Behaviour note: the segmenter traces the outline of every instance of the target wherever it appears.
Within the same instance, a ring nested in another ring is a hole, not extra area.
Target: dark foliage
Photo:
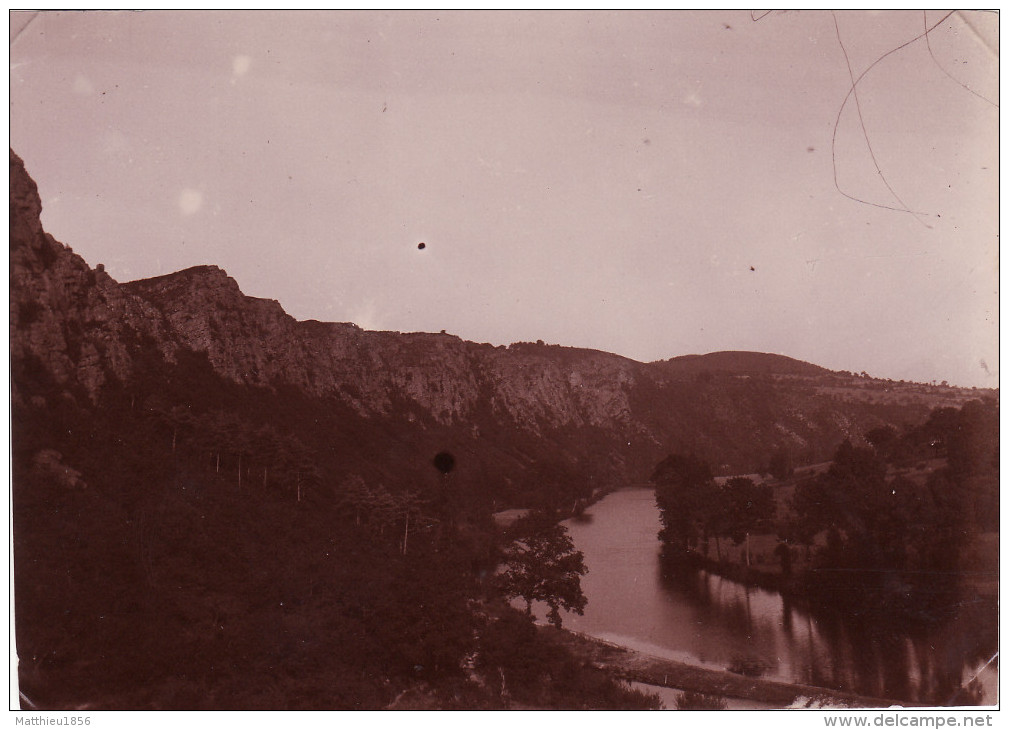
[[[665,555],[671,560],[688,558],[691,551],[712,536],[720,553],[720,537],[729,537],[737,544],[743,542],[748,534],[767,522],[774,514],[776,506],[772,490],[766,485],[758,485],[748,478],[736,477],[719,486],[715,483],[708,463],[693,455],[672,454],[657,465],[652,477],[663,526],[659,536],[663,542]]]
[[[576,551],[565,527],[558,522],[556,516],[548,513],[534,512],[514,525],[508,535],[513,541],[503,550],[502,561],[503,569],[497,579],[497,584],[502,595],[509,598],[522,598],[526,603],[526,613],[530,615],[533,602],[542,601],[549,606],[548,621],[559,628],[562,622],[559,610],[563,608],[581,615],[587,601],[581,589],[580,578],[587,572],[581,551]]]
[[[185,354],[171,365],[138,340],[136,378],[107,388],[97,408],[57,387],[39,361],[16,361],[13,454],[16,633],[22,691],[40,707],[58,708],[79,705],[123,709],[380,709],[409,689],[436,707],[501,707],[501,693],[470,681],[466,666],[499,667],[515,691],[553,707],[635,707],[651,705],[599,671],[580,666],[564,649],[543,642],[532,624],[503,618],[481,631],[480,610],[496,560],[489,502],[465,489],[474,477],[461,457],[449,475],[430,467],[430,443],[397,443],[373,423],[295,392],[262,391],[221,380],[202,355]],[[556,583],[558,606],[580,610],[585,601],[577,586],[581,555],[562,551],[557,559],[570,562],[576,584]],[[538,531],[562,530],[553,519]],[[536,597],[555,600],[546,589]]]
[[[727,704],[726,700],[720,697],[693,692],[683,692],[677,697],[676,704],[676,710],[723,710],[727,709]]]
[[[716,497],[708,507],[709,523],[717,526],[716,535],[729,537],[737,544],[742,543],[746,536],[774,516],[776,505],[772,490],[768,485],[757,485],[750,478],[736,477],[727,481],[718,491]]]
[[[14,410],[13,454],[17,638],[22,689],[41,707],[60,707],[86,701],[109,707],[217,708],[374,707],[386,705],[397,682],[457,675],[475,637],[469,602],[476,592],[469,545],[417,516],[406,552],[403,535],[407,513],[392,513],[380,530],[372,523],[359,525],[341,506],[333,485],[346,460],[336,453],[341,439],[350,436],[326,404],[295,403],[220,381],[200,356],[169,366],[154,357],[129,386],[108,390],[99,409],[55,393],[39,363],[20,363],[22,403]],[[41,465],[40,453],[81,475],[73,484]],[[46,405],[28,399],[34,391]]]
[[[492,692],[507,706],[512,703],[571,710],[594,709],[661,709],[658,697],[630,689],[613,681],[603,672],[572,656],[564,647],[538,632],[531,619],[523,613],[507,608],[489,620],[480,633],[480,649],[475,666]]]
[[[766,473],[779,480],[784,480],[793,474],[794,468],[790,454],[786,451],[782,449],[777,449],[771,455],[766,469]]]
[[[705,461],[693,455],[672,454],[658,464],[651,477],[663,526],[660,537],[670,550],[685,555],[697,541],[707,522],[707,512],[716,492],[710,468]]]
[[[677,561],[686,567],[704,565],[735,578],[798,593],[827,605],[852,606],[871,612],[874,607],[900,611],[905,615],[941,616],[939,607],[952,601],[966,571],[962,557],[976,535],[998,530],[998,404],[991,400],[967,402],[962,408],[938,408],[922,424],[899,432],[890,426],[873,429],[865,437],[871,447],[859,447],[846,439],[837,449],[827,472],[799,481],[782,519],[772,520],[777,511],[771,488],[737,476],[717,488],[706,463],[695,456],[671,455],[657,465],[652,478],[662,519],[663,556],[670,570]],[[755,531],[776,534],[782,542],[775,551],[782,574],[746,570],[722,562],[719,537],[728,536],[738,544]],[[789,543],[804,545],[810,561],[796,575]],[[719,560],[711,561],[695,548],[714,536]]]
[[[977,401],[958,409],[936,409],[925,423],[900,435],[890,429],[877,429],[867,435],[873,449],[857,448],[847,441],[840,446],[827,473],[797,485],[793,502],[794,521],[789,532],[800,541],[809,544],[817,533],[826,533],[826,545],[817,551],[816,568],[808,578],[815,591],[836,601],[839,596],[868,597],[912,607],[926,599],[943,600],[956,586],[961,570],[961,555],[973,536],[983,531],[997,530],[998,482],[998,408],[994,403]],[[944,458],[945,464],[922,475],[902,470],[907,463],[928,457]]]

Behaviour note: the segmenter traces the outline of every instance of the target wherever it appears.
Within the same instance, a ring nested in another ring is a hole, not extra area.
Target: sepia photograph
[[[173,711],[483,711],[466,726],[500,711],[693,711],[709,712],[814,711],[832,722],[867,709],[890,724],[920,724],[923,709],[980,721],[999,705],[999,15],[997,11],[517,10],[62,11],[10,11],[9,481],[11,709],[21,718],[66,720]]]

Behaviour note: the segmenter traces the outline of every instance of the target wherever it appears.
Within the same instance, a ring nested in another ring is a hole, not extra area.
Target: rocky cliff
[[[11,151],[10,160],[10,325],[12,364],[27,361],[43,368],[60,384],[79,387],[91,395],[98,393],[113,378],[128,380],[132,371],[132,358],[127,354],[126,340],[143,335],[172,351],[171,339],[163,328],[160,313],[142,300],[123,291],[122,287],[103,271],[90,269],[83,259],[42,230],[40,219],[41,205],[36,185],[26,172],[20,159]],[[18,384],[15,379],[14,392],[16,397]]]
[[[447,334],[366,332],[351,324],[299,322],[287,315],[276,301],[245,297],[234,280],[215,266],[201,266],[165,276],[124,284],[122,290],[164,315],[169,335],[176,344],[207,353],[214,368],[234,381],[259,386],[293,385],[316,397],[339,397],[363,415],[391,416],[401,409],[418,409],[441,425],[466,425],[482,410],[536,432],[543,426],[559,427],[588,425],[634,430],[627,395],[642,365],[611,354],[568,350],[559,358],[545,348],[478,345]]]
[[[21,403],[41,378],[96,405],[105,389],[130,383],[138,360],[153,352],[171,363],[183,352],[204,353],[216,373],[235,384],[266,389],[293,388],[307,397],[341,403],[362,419],[380,421],[401,435],[406,428],[436,429],[466,442],[479,458],[492,459],[484,438],[493,433],[494,447],[523,451],[527,466],[546,452],[568,464],[606,461],[612,479],[642,480],[665,452],[678,449],[701,452],[722,470],[754,469],[774,448],[785,448],[802,460],[826,458],[839,441],[885,423],[897,425],[922,418],[932,404],[963,402],[970,394],[950,388],[923,398],[893,387],[872,398],[851,396],[860,388],[821,368],[784,357],[757,353],[719,353],[645,364],[607,353],[531,343],[499,347],[468,342],[447,334],[369,332],[352,324],[294,320],[276,301],[246,297],[234,280],[216,266],[204,266],[121,285],[41,230],[39,193],[19,158],[10,152],[10,325],[14,399]]]

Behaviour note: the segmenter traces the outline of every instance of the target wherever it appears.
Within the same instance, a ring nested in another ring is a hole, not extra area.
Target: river
[[[614,492],[589,508],[584,517],[564,522],[577,549],[583,551],[588,572],[581,584],[588,601],[584,615],[563,614],[565,627],[650,654],[713,668],[758,667],[764,677],[837,689],[873,697],[935,705],[946,705],[960,686],[977,677],[971,688],[979,704],[997,704],[997,670],[998,618],[994,602],[960,603],[942,622],[915,630],[898,621],[868,624],[853,617],[808,612],[774,592],[746,586],[700,570],[675,579],[664,576],[659,563],[659,516],[651,489],[630,488]]]

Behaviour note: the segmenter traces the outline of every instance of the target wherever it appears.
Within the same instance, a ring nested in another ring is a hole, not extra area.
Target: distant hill
[[[808,376],[826,375],[832,372],[825,368],[778,354],[742,351],[721,351],[702,355],[688,355],[676,357],[653,364],[667,373],[681,373],[694,375],[700,373],[801,375]]]
[[[814,364],[783,355],[766,352],[749,352],[745,350],[724,350],[705,354],[687,354],[653,363],[669,374],[680,373],[694,375],[701,373],[717,373],[737,375],[762,375],[813,376],[827,375],[831,372]]]

